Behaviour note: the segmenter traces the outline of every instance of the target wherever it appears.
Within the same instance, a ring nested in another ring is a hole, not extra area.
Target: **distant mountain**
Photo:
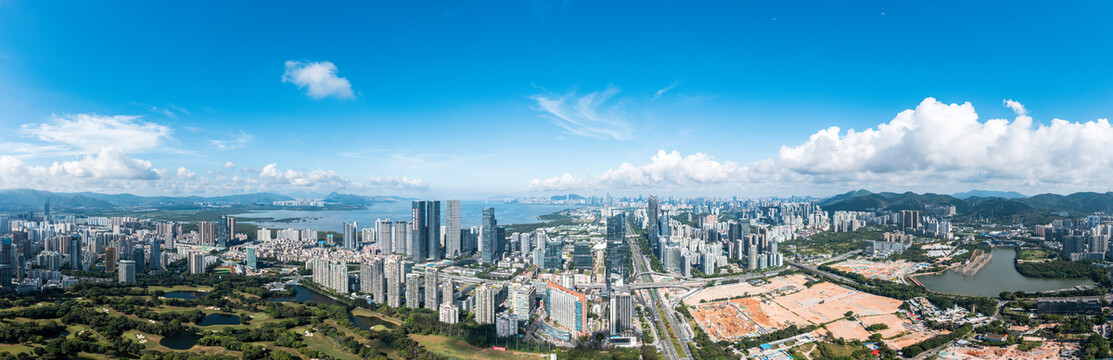
[[[350,205],[357,205],[364,206],[376,203],[380,203],[404,201],[410,200],[412,199],[393,196],[367,196],[351,194],[343,194],[335,192],[332,192],[323,199],[327,203]]]
[[[202,203],[213,204],[238,205],[269,205],[275,201],[293,199],[286,196],[267,193],[260,193],[209,197],[197,196],[175,197],[148,197],[131,194],[105,194],[88,192],[78,193],[57,193],[27,189],[12,189],[8,190],[0,190],[0,211],[32,211],[41,212],[48,199],[52,209],[64,210],[78,210],[89,209],[93,210],[123,208],[195,206]]]
[[[586,198],[577,194],[568,194],[566,195],[557,195],[551,196],[551,200],[557,201],[572,200],[585,200]]]
[[[1013,191],[1002,191],[980,190],[975,189],[970,191],[952,194],[952,196],[961,199],[968,199],[973,197],[988,198],[1002,198],[1009,199],[1026,198],[1029,196]]]
[[[864,190],[856,190],[823,200],[818,204],[826,209],[833,210],[851,210],[886,209],[894,211],[905,210],[922,210],[927,204],[948,204],[955,205],[957,211],[961,212],[969,208],[969,204],[962,200],[948,195],[932,194],[917,194],[909,192],[899,194],[890,192],[874,193]]]
[[[1041,222],[1054,212],[1067,212],[1077,214],[1086,214],[1096,212],[1113,213],[1113,192],[1104,193],[1084,192],[1067,195],[1043,194],[1029,197],[971,196],[965,199],[950,195],[905,193],[900,194],[888,192],[874,193],[862,189],[826,198],[818,203],[826,210],[849,210],[858,211],[883,209],[892,211],[907,210],[922,210],[927,204],[950,204],[956,207],[957,217],[991,218],[1012,221],[1037,219]]]
[[[45,191],[25,189],[14,189],[10,190],[0,190],[0,211],[28,211],[43,212],[45,203],[49,200],[53,209],[107,209],[116,207],[116,205],[110,202],[78,194],[57,194]]]

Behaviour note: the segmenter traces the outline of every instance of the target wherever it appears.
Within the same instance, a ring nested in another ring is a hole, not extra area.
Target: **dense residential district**
[[[888,194],[885,206],[847,210],[877,194],[850,193],[827,199],[618,198],[568,198],[548,201],[569,206],[530,224],[501,225],[494,207],[483,208],[478,227],[461,227],[461,201],[412,201],[412,217],[345,222],[341,233],[301,228],[259,228],[249,219],[200,211],[207,218],[170,220],[133,216],[97,216],[61,210],[12,213],[0,219],[0,280],[0,358],[287,359],[567,359],[859,359],[1110,358],[1109,245],[1112,218],[1104,214],[1048,210],[1001,216],[1001,205],[972,209],[990,200],[928,202],[928,196]],[[326,206],[319,200],[272,206]]]

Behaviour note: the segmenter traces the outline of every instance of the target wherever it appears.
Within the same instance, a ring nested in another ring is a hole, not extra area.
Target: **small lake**
[[[278,298],[271,298],[268,300],[275,302],[288,302],[292,300],[296,300],[303,302],[313,301],[324,304],[337,305],[342,305],[342,304],[328,296],[315,291],[309,288],[299,285],[291,285],[295,291],[295,295],[292,297]]]
[[[240,325],[240,318],[238,315],[226,314],[208,314],[196,325],[201,326],[224,325]]]
[[[392,329],[396,328],[396,325],[382,319],[378,317],[370,316],[372,317],[356,315],[351,317],[350,319],[357,328],[364,330],[369,330],[377,325],[381,325],[387,329]]]
[[[1020,291],[1031,292],[1056,290],[1072,288],[1079,285],[1090,285],[1095,284],[1088,279],[1055,279],[1026,277],[1017,272],[1013,262],[1016,255],[1014,248],[994,248],[992,252],[992,260],[974,275],[964,276],[960,270],[949,270],[942,274],[934,275],[917,276],[916,280],[929,289],[938,292],[963,295],[977,296],[998,297],[1002,291]]]
[[[189,300],[194,300],[205,296],[209,293],[200,291],[172,291],[164,294],[163,297],[172,299]]]
[[[158,343],[161,345],[173,350],[186,350],[195,346],[202,337],[201,335],[187,332],[178,334],[165,337]]]

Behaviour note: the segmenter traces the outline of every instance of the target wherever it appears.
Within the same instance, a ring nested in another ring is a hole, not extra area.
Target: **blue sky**
[[[477,197],[504,194],[596,193],[829,194],[856,188],[949,192],[988,187],[1029,193],[1108,189],[1102,176],[1113,164],[1097,155],[1063,162],[1061,156],[1110,150],[1113,131],[1098,121],[1113,114],[1113,67],[1108,66],[1113,29],[1104,25],[1113,3],[862,2],[849,5],[826,2],[701,3],[572,1],[315,3],[305,2],[105,2],[1,1],[0,12],[0,187],[29,187],[60,191],[218,194],[263,191],[309,195],[336,190],[355,193]],[[1031,124],[1002,132],[989,119],[1003,119],[1012,126],[1030,115]],[[905,130],[880,131],[910,108]],[[830,139],[815,135],[834,125],[842,131]],[[879,129],[874,135],[847,135],[847,130]]]

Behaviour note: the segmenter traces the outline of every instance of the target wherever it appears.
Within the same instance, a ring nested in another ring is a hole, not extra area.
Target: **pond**
[[[228,314],[208,314],[196,325],[201,326],[224,325],[240,325],[240,318],[238,315]]]
[[[301,302],[315,301],[319,303],[333,305],[342,305],[342,304],[328,296],[320,293],[312,289],[299,285],[290,285],[295,291],[295,295],[292,297],[276,298],[271,298],[268,300],[275,302],[288,302],[292,300],[297,300]]]
[[[378,317],[372,316],[365,316],[357,315],[350,318],[350,319],[355,326],[360,329],[365,330],[370,330],[377,325],[381,325],[387,329],[392,329],[396,328],[396,325],[390,322],[384,320]]]
[[[195,346],[202,337],[201,335],[187,332],[176,334],[175,335],[167,336],[160,340],[159,344],[173,350],[186,350]]]
[[[992,258],[981,270],[972,275],[963,275],[960,270],[948,270],[942,274],[917,276],[916,280],[929,289],[937,292],[962,295],[996,297],[1003,291],[1012,292],[1017,291],[1034,292],[1067,289],[1082,285],[1090,285],[1095,284],[1088,279],[1055,279],[1026,277],[1022,275],[1015,269],[1014,262],[1016,254],[1014,248],[994,248],[992,252]]]
[[[192,300],[200,298],[205,296],[209,293],[201,291],[172,291],[164,294],[163,297],[173,299],[188,300]]]

